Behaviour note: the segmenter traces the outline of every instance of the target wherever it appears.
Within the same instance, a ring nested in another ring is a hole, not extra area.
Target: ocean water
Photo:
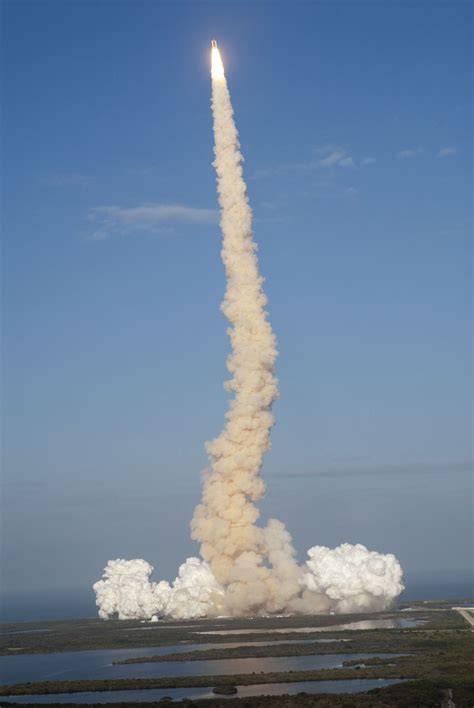
[[[64,589],[38,592],[0,593],[0,622],[10,622],[91,618],[97,616],[97,608],[95,604],[95,596],[92,590],[76,590]]]

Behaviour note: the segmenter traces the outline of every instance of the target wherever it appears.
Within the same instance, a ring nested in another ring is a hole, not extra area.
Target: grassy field
[[[34,647],[35,652],[71,649],[143,647],[186,642],[220,643],[222,647],[157,657],[152,655],[133,659],[133,663],[147,661],[188,661],[273,656],[295,656],[337,653],[393,653],[394,657],[366,659],[362,668],[359,661],[347,661],[342,668],[272,673],[256,673],[193,677],[60,681],[48,681],[0,687],[0,694],[4,701],[15,695],[71,693],[71,704],[77,692],[186,687],[215,687],[219,686],[343,679],[398,678],[408,679],[404,683],[375,690],[365,694],[313,695],[303,694],[284,696],[185,701],[180,705],[224,706],[301,706],[441,706],[451,696],[457,708],[474,706],[474,634],[459,614],[442,607],[425,609],[421,606],[407,612],[368,615],[261,618],[254,620],[222,620],[181,623],[162,623],[150,630],[133,630],[141,624],[91,621],[21,625],[21,630],[50,629],[45,633],[5,634],[10,643],[5,644],[4,653],[10,653],[8,646],[13,647],[12,638],[17,642],[21,652]],[[371,618],[386,618],[391,616],[424,618],[425,623],[415,628],[401,629],[387,629],[315,633],[227,635],[196,635],[195,631],[210,631],[214,629],[283,629],[328,626]],[[323,638],[349,639],[343,643],[313,644],[280,644],[226,648],[225,642],[309,639]],[[4,625],[0,631],[15,632],[19,629]]]

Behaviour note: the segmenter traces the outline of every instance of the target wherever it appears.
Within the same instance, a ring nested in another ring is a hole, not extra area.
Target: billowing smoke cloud
[[[106,618],[117,615],[119,619],[151,619],[155,617],[168,616],[178,619],[195,618],[215,615],[222,611],[224,591],[215,579],[207,563],[197,558],[190,557],[180,566],[178,576],[171,586],[167,581],[154,582],[149,579],[154,569],[143,559],[127,560],[120,559],[109,561],[104,571],[103,578],[92,586],[96,594],[96,602],[99,607],[99,617]]]
[[[304,575],[303,583],[310,592],[322,593],[329,599],[330,609],[338,613],[344,613],[382,610],[388,607],[404,588],[402,581],[402,570],[394,554],[381,554],[369,550],[361,544],[353,545],[345,543],[334,549],[321,546],[316,546],[308,550],[309,560],[305,561],[308,571]]]
[[[164,614],[175,618],[184,619],[194,617],[201,617],[217,615],[223,611],[224,605],[224,590],[214,577],[208,563],[197,558],[189,558],[179,569],[179,574],[170,589],[170,593]]]
[[[172,585],[164,581],[150,582],[152,567],[143,560],[110,561],[104,573],[104,579],[94,585],[100,617],[149,618],[155,615],[182,618],[210,616],[222,614],[238,616],[279,612],[344,612],[386,609],[403,589],[401,568],[395,557],[368,551],[364,546],[344,544],[333,550],[318,545],[308,551],[309,559],[303,567],[298,565],[290,534],[280,521],[271,518],[266,527],[257,526],[259,511],[255,503],[264,495],[265,485],[260,475],[264,456],[270,445],[270,433],[273,423],[272,405],[278,395],[274,366],[277,354],[275,337],[270,326],[252,231],[252,215],[243,178],[242,159],[227,83],[217,47],[212,48],[212,104],[215,146],[214,150],[223,239],[222,255],[227,277],[227,288],[221,308],[230,323],[229,333],[232,350],[227,363],[231,378],[225,387],[233,393],[224,429],[216,439],[206,445],[211,465],[204,476],[202,502],[196,507],[191,524],[192,537],[200,543],[201,560],[191,557],[180,567],[179,575]]]
[[[269,524],[271,542],[275,546],[269,553],[273,577],[286,586],[280,595],[290,598],[285,608],[286,612],[328,612],[345,613],[383,610],[390,606],[403,589],[401,568],[396,558],[391,554],[384,555],[369,551],[362,545],[343,544],[335,549],[319,546],[309,549],[306,564],[300,568],[290,557],[290,548],[278,545],[286,531],[281,523],[275,520]],[[196,558],[190,558],[179,568],[179,574],[171,586],[167,581],[154,582],[149,579],[154,568],[144,560],[121,560],[109,561],[102,579],[94,585],[100,616],[104,618],[116,616],[120,619],[150,619],[164,616],[180,619],[218,616],[227,612],[229,600],[224,589],[216,580],[207,562]],[[260,601],[269,611],[281,611],[281,606],[269,607],[269,598],[263,597]]]
[[[96,594],[96,603],[99,608],[99,617],[106,618],[117,615],[119,619],[147,618],[164,614],[167,605],[171,590],[169,583],[165,581],[158,583],[150,582],[150,577],[153,571],[153,566],[141,559],[129,560],[118,559],[109,561],[104,571],[103,578],[92,586]]]

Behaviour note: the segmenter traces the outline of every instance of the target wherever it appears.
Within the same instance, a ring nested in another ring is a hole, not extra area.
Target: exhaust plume
[[[252,216],[243,174],[239,140],[223,65],[217,45],[212,41],[212,102],[215,166],[221,215],[222,255],[228,282],[221,310],[230,322],[231,353],[226,364],[232,378],[224,386],[233,393],[223,430],[218,437],[206,445],[210,466],[204,474],[202,501],[196,508],[191,523],[192,538],[199,542],[202,559],[190,558],[181,566],[174,584],[150,582],[152,566],[142,560],[109,560],[102,580],[94,585],[100,617],[139,618],[149,619],[154,616],[185,618],[209,616],[310,612],[347,612],[386,609],[403,589],[401,568],[395,556],[368,551],[363,545],[344,544],[333,550],[318,545],[308,550],[309,559],[303,567],[298,565],[290,534],[282,522],[272,518],[265,527],[258,527],[259,511],[256,504],[266,490],[261,474],[264,453],[270,448],[270,433],[273,423],[272,405],[278,395],[274,366],[277,355],[276,340],[268,319],[262,276],[259,272],[256,245],[252,235]]]
[[[222,63],[217,45],[212,47],[212,105],[215,145],[214,149],[223,238],[222,257],[226,269],[227,287],[221,309],[230,322],[229,334],[233,350],[226,365],[232,377],[226,384],[227,389],[234,392],[224,429],[218,437],[206,446],[210,461],[210,469],[205,476],[202,503],[196,508],[191,525],[192,537],[201,543],[201,555],[208,561],[215,576],[226,588],[226,594],[230,612],[245,613],[264,603],[266,598],[273,593],[271,573],[264,565],[264,537],[261,529],[255,525],[260,513],[254,503],[264,495],[265,487],[260,475],[264,454],[270,446],[270,430],[273,424],[272,404],[278,394],[277,383],[273,370],[277,354],[275,337],[271,329],[265,309],[267,301],[262,288],[263,279],[259,274],[255,243],[252,236],[252,216],[244,180],[238,135],[233,118],[233,112]]]
[[[127,560],[119,559],[109,561],[103,573],[103,579],[95,583],[93,587],[96,594],[96,603],[99,607],[99,616],[105,618],[116,616],[120,619],[152,619],[164,616],[168,616],[178,619],[195,618],[216,615],[222,608],[222,599],[224,592],[215,579],[207,563],[191,556],[180,566],[178,576],[171,585],[167,581],[153,582],[150,577],[154,569],[152,565],[141,559]]]

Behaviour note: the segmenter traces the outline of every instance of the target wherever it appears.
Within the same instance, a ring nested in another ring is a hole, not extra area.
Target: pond
[[[51,631],[51,629],[45,629],[41,628],[39,629],[32,629],[18,630],[14,630],[0,631],[0,636],[20,635],[23,634],[42,633],[46,633]]]
[[[393,629],[410,628],[418,626],[425,621],[409,618],[403,619],[385,619],[356,621],[350,623],[319,627],[277,628],[279,629],[245,629],[204,631],[194,632],[195,634],[206,635],[227,635],[266,634],[281,633],[279,634],[300,633],[331,632],[335,631],[358,630],[387,629]]]
[[[101,692],[88,692],[72,694],[60,694],[17,696],[7,697],[10,702],[19,704],[26,703],[50,704],[55,703],[77,703],[81,704],[96,703],[109,703],[118,704],[122,702],[143,701],[158,701],[167,696],[174,700],[191,699],[217,698],[210,688],[176,688],[174,689],[155,689]],[[365,692],[375,688],[380,688],[402,682],[397,679],[352,679],[354,680],[301,682],[289,683],[259,684],[248,686],[237,686],[238,692],[229,698],[265,695],[277,695],[288,694],[292,695],[302,692],[314,694],[319,693],[354,693]]]
[[[126,678],[147,678],[193,676],[312,670],[341,667],[344,661],[353,659],[358,661],[377,656],[384,658],[394,658],[394,654],[371,653],[315,655],[284,657],[260,657],[182,662],[177,661],[119,665],[113,665],[113,661],[139,656],[143,656],[144,649],[107,650],[21,655],[1,657],[0,683],[9,684],[37,681]],[[149,654],[165,654],[170,647],[146,648]],[[179,647],[180,651],[189,650],[191,646]]]

